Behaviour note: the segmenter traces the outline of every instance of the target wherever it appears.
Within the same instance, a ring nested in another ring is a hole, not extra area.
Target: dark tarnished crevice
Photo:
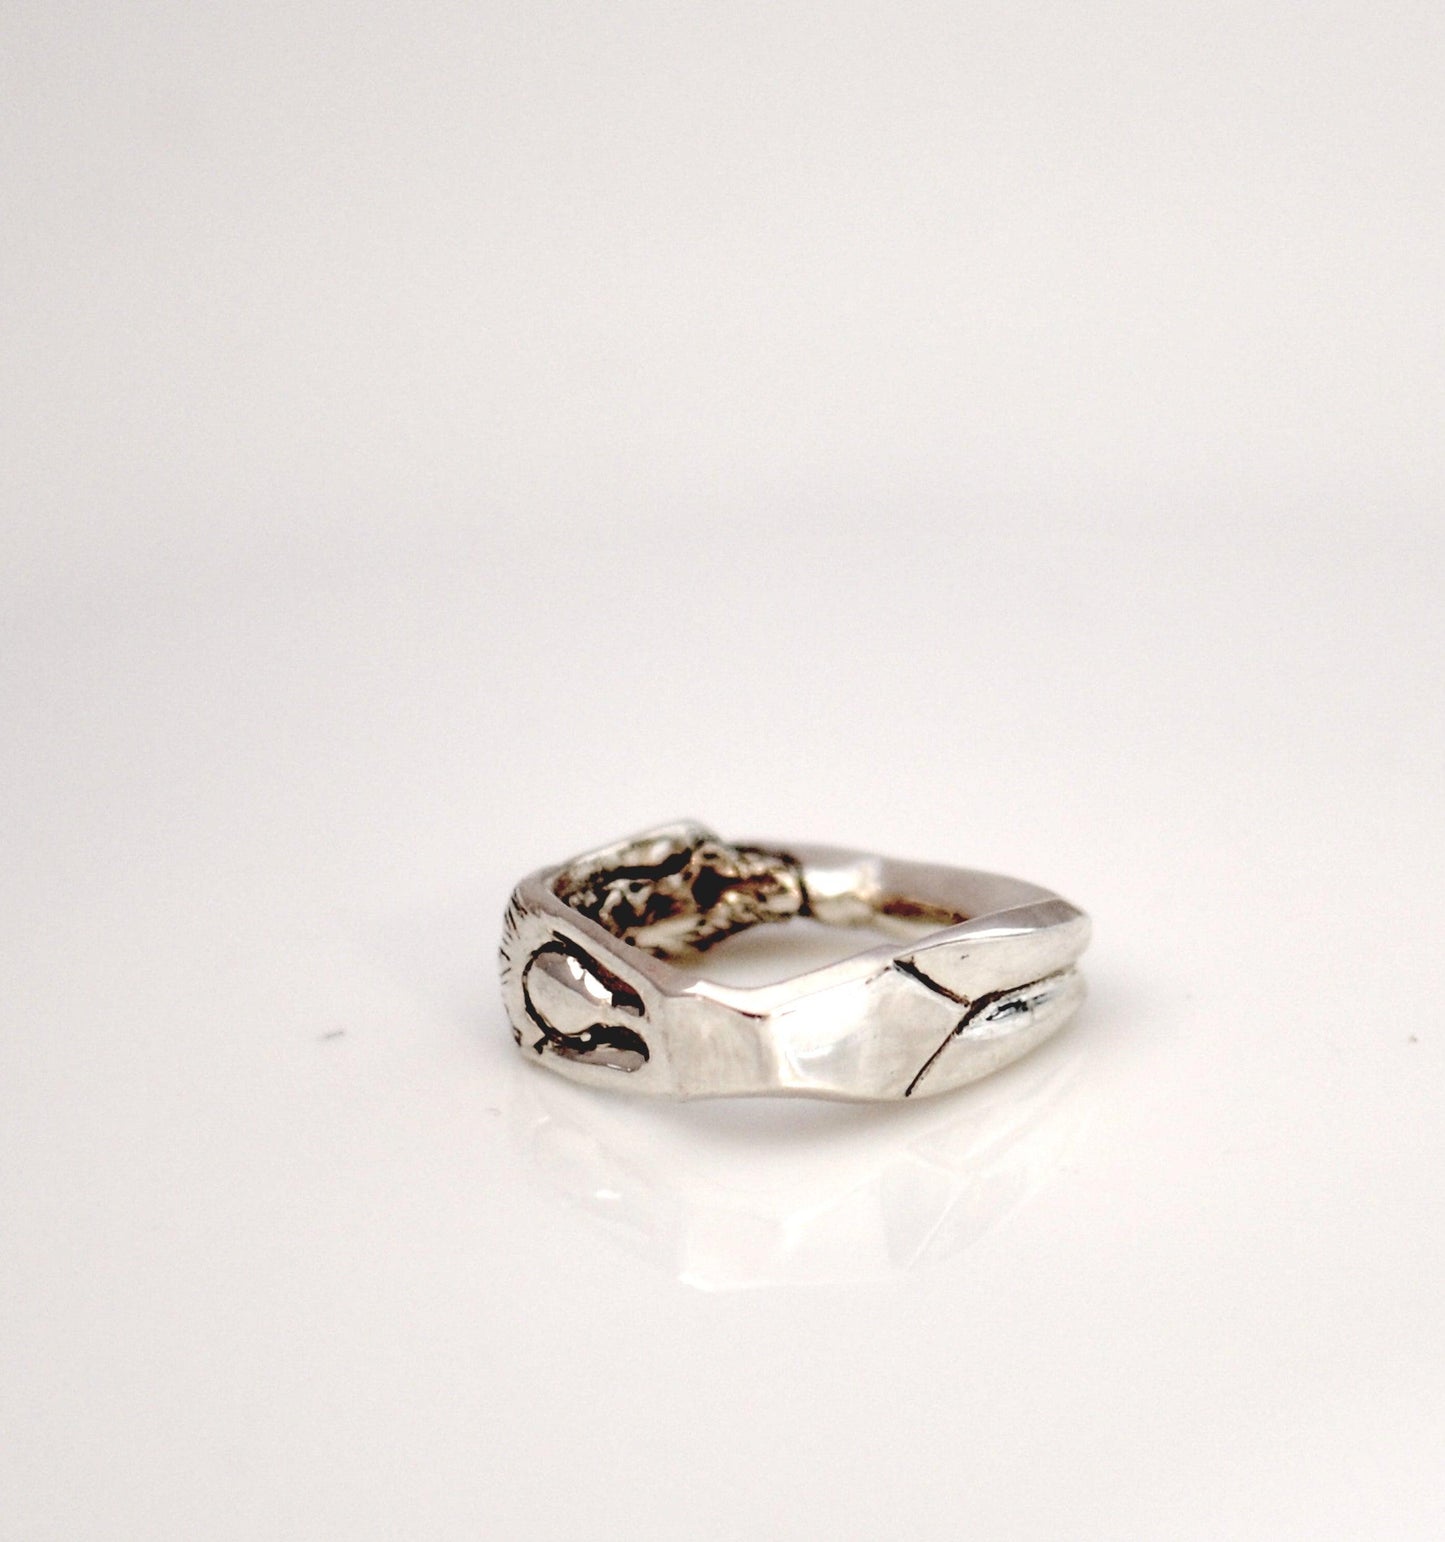
[[[969,998],[960,995],[925,973],[913,959],[896,959],[893,966],[936,993],[965,1007],[969,1006]]]
[[[639,993],[570,939],[555,936],[532,953],[522,974],[522,995],[526,1013],[541,1035],[531,1047],[540,1055],[547,1051],[567,1060],[604,1066],[627,1072],[634,1071],[651,1059],[644,1037],[619,1017],[645,1017],[645,1006]]]
[[[784,853],[728,844],[701,827],[683,826],[635,841],[559,873],[553,889],[567,904],[626,943],[663,957],[691,950],[699,951],[752,926],[809,914],[800,863]]]
[[[1028,994],[1060,977],[1048,976],[1028,983],[986,993],[967,1003],[967,1010],[914,1076],[905,1090],[904,1097],[910,1097],[926,1074],[935,1064],[953,1040],[984,1023],[995,1022],[1006,1017],[1029,1014],[1042,998],[1052,993],[1046,991],[1034,996]],[[932,981],[915,968],[904,970],[932,989],[962,1003],[966,1001]],[[901,960],[897,967],[904,967]]]

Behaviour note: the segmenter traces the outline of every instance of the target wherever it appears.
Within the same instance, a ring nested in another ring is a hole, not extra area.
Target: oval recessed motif
[[[641,995],[570,939],[556,937],[533,951],[522,974],[522,995],[527,1015],[541,1032],[533,1047],[539,1055],[548,1051],[564,1059],[633,1072],[650,1059],[646,1041],[627,1021],[646,1015]]]

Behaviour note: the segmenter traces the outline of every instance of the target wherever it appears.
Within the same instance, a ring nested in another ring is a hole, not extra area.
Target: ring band
[[[978,1079],[1018,1058],[1060,1028],[1082,1000],[1084,984],[1075,966],[1089,939],[1090,923],[1084,912],[1044,888],[999,875],[816,845],[728,844],[696,822],[660,827],[534,873],[516,886],[506,911],[501,948],[502,991],[516,1043],[530,1058],[576,1081],[675,1098],[739,1095],[783,1095],[887,1101],[937,1094]],[[699,952],[747,928],[797,917],[839,926],[864,926],[900,939],[776,984],[737,988],[706,979],[694,968]]]

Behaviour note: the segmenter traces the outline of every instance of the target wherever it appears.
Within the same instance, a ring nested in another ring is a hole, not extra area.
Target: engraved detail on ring
[[[539,1055],[549,1051],[560,1058],[632,1072],[651,1058],[645,1039],[629,1023],[646,1015],[640,995],[577,944],[557,936],[534,951],[524,967],[521,984],[526,1013],[541,1034],[532,1046]]]
[[[953,1042],[966,1033],[979,1040],[1013,1029],[1021,1018],[1025,1018],[1050,1002],[1073,972],[1069,970],[1019,986],[988,992],[973,1000],[958,994],[928,975],[910,959],[895,960],[894,967],[931,990],[963,1008],[958,1021],[910,1080],[902,1096],[912,1097],[919,1085]]]
[[[809,912],[799,864],[785,854],[725,842],[701,825],[683,823],[613,847],[561,870],[553,884],[558,897],[624,942],[664,958],[689,949],[701,951],[731,935],[763,922],[784,921]]]

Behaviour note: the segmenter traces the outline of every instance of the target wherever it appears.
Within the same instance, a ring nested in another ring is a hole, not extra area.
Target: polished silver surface
[[[501,949],[502,992],[517,1043],[530,1059],[583,1083],[666,1097],[764,1095],[883,1101],[929,1096],[971,1082],[1016,1059],[1061,1027],[1083,998],[1083,982],[1075,966],[1088,941],[1090,921],[1078,908],[1038,885],[979,871],[903,861],[840,848],[768,842],[729,844],[698,823],[681,822],[643,833],[530,875],[515,888],[505,916]],[[864,927],[899,939],[781,982],[745,987],[726,985],[703,976],[701,953],[747,928],[802,917],[841,927]]]

